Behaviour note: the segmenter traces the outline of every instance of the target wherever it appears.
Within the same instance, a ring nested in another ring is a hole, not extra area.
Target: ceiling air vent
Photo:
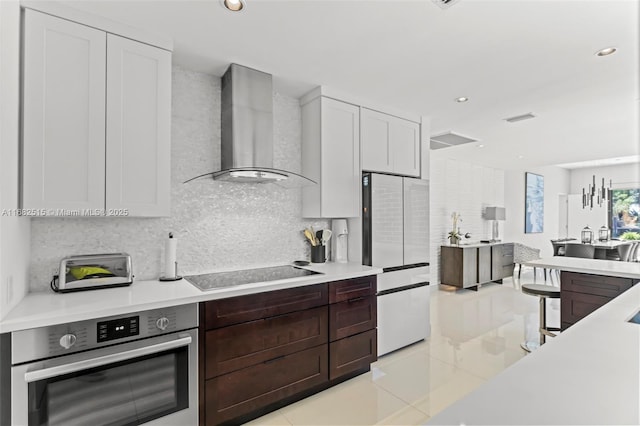
[[[537,117],[533,114],[531,113],[528,113],[520,115],[504,119],[506,121],[512,123],[519,121],[531,119]]]
[[[434,150],[439,149],[462,145],[478,141],[479,140],[468,137],[452,132],[447,132],[441,134],[435,135],[430,137],[430,148]]]
[[[460,0],[431,0],[441,8],[444,9],[448,8],[459,1]]]

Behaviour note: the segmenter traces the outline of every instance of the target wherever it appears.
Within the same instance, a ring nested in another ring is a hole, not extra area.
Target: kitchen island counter
[[[555,269],[563,271],[614,277],[629,278],[640,280],[640,263],[636,262],[626,262],[597,259],[589,259],[560,256],[554,256],[530,261],[522,263],[523,265],[538,268]]]
[[[479,424],[508,425],[529,424],[547,425],[572,424],[640,424],[640,416],[640,325],[628,322],[640,308],[640,285],[635,285],[578,322],[555,338],[547,339],[547,343],[510,367],[473,392],[430,419],[428,425]],[[551,268],[572,272],[605,276],[640,279],[640,264],[599,260],[554,257],[526,263],[530,266]]]
[[[66,293],[43,292],[29,293],[0,323],[0,333],[5,333],[32,328],[124,314],[133,312],[244,295],[354,278],[382,273],[382,269],[362,265],[355,263],[337,263],[329,262],[324,264],[311,264],[303,268],[322,273],[305,277],[241,285],[208,291],[201,291],[185,279],[171,282],[162,282],[155,280],[135,281],[130,286],[114,288]]]

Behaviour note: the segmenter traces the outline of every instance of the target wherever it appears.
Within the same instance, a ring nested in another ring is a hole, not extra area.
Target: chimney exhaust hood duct
[[[221,171],[212,173],[214,179],[223,181],[257,183],[277,183],[284,187],[303,186],[317,183],[294,172],[273,168],[273,106],[272,75],[236,64],[231,64],[222,78],[221,105]]]

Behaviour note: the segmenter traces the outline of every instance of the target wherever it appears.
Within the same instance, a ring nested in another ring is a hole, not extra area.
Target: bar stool
[[[555,299],[560,298],[560,289],[556,287],[546,285],[534,284],[522,284],[522,292],[529,295],[538,296],[539,298],[540,309],[539,314],[539,327],[540,339],[539,344],[532,342],[523,342],[520,347],[527,352],[530,352],[545,343],[546,336],[555,337],[556,335],[553,331],[561,331],[561,329],[556,327],[547,327],[546,320],[546,299],[548,298]]]

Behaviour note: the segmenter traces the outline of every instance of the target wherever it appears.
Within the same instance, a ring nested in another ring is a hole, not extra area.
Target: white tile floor
[[[250,423],[256,425],[421,425],[434,415],[525,356],[520,344],[524,339],[537,340],[538,316],[538,298],[525,295],[520,291],[520,284],[534,282],[533,270],[523,268],[521,279],[506,279],[503,284],[487,284],[477,292],[442,286],[431,294],[431,337],[424,341],[379,358],[372,366],[371,371],[346,382],[262,417]],[[559,325],[559,299],[548,302],[549,325]],[[544,282],[539,269],[537,282]]]

